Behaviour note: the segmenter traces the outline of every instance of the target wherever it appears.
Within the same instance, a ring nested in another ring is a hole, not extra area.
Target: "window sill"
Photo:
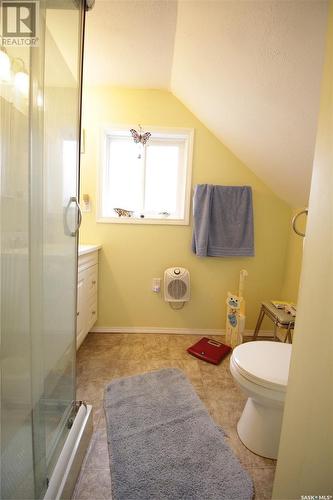
[[[165,218],[161,219],[157,218],[144,218],[122,217],[100,217],[96,219],[96,223],[120,224],[147,225],[189,225],[189,219],[177,219]]]

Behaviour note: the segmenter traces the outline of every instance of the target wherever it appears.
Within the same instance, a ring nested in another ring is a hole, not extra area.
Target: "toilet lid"
[[[237,346],[233,351],[232,358],[239,371],[244,377],[253,382],[266,387],[281,390],[285,390],[287,385],[288,379],[290,359],[292,346],[289,344],[271,341],[253,341]]]

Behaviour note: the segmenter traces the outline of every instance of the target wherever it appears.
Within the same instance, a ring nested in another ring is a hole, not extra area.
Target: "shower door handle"
[[[74,234],[71,235],[74,236],[78,233],[78,232],[82,222],[82,213],[81,208],[76,197],[72,197],[71,200],[71,201],[75,202],[78,212],[77,225]]]
[[[76,197],[72,196],[69,201],[65,209],[64,218],[64,224],[65,234],[75,237],[76,236],[81,225],[82,219],[82,212],[80,206]],[[75,204],[77,210],[76,225],[74,229],[75,230],[71,230],[68,225],[68,213],[70,208],[73,203]]]

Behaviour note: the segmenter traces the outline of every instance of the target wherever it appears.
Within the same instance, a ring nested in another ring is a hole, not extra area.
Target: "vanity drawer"
[[[84,339],[95,323],[97,319],[98,278],[98,251],[97,251],[79,256],[78,263],[77,301],[77,347],[78,349]]]
[[[82,255],[78,257],[78,271],[79,273],[90,267],[98,264],[98,251],[97,251]]]
[[[95,294],[95,295],[91,297],[88,303],[87,316],[87,321],[89,326],[89,330],[90,330],[97,320],[98,308],[97,298],[97,294]]]
[[[97,293],[98,281],[98,267],[99,266],[95,265],[87,269],[82,273],[84,276],[86,293],[87,293],[89,297],[96,294]]]

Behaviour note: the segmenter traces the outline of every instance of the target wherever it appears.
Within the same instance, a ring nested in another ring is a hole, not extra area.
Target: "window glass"
[[[101,168],[100,202],[98,219],[102,222],[116,222],[167,223],[180,223],[187,224],[188,220],[190,196],[189,197],[191,167],[190,162],[192,142],[192,132],[188,130],[176,133],[159,131],[154,133],[145,146],[134,142],[128,129],[107,129],[103,135],[103,147],[104,153]],[[120,218],[115,209],[121,209],[131,212],[129,216],[125,211]]]
[[[170,144],[168,145],[157,144],[155,145],[149,145],[146,149],[146,174],[145,205],[145,211],[157,214],[166,212],[172,215],[181,215],[177,214],[178,190],[179,161],[180,159],[179,146]]]
[[[109,138],[108,157],[108,170],[107,187],[106,204],[105,208],[108,215],[113,215],[113,208],[122,208],[133,211],[141,211],[143,200],[143,192],[142,188],[143,180],[143,158],[139,159],[136,145],[128,138]]]

